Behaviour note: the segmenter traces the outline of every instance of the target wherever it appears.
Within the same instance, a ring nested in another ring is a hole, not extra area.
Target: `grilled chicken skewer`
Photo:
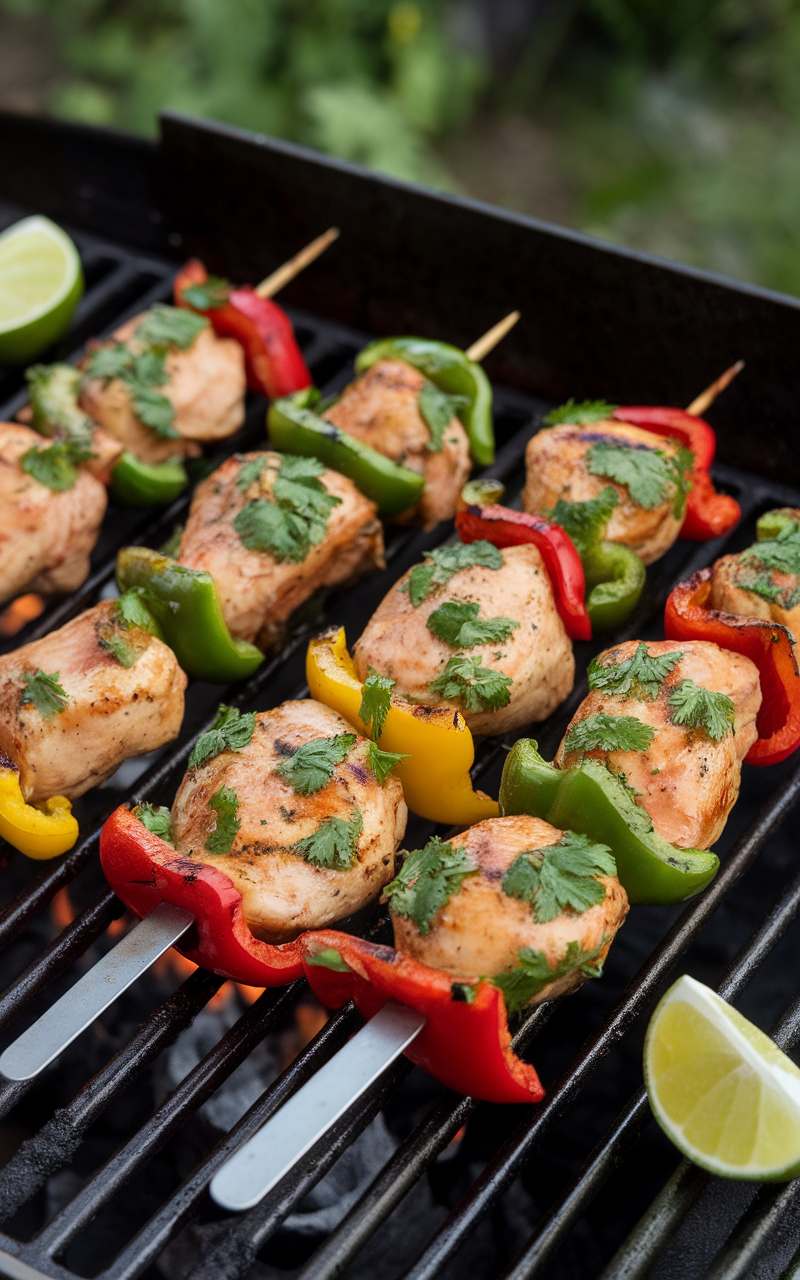
[[[356,911],[373,899],[394,875],[395,854],[405,831],[407,812],[400,783],[390,774],[380,783],[371,762],[371,745],[330,709],[310,699],[286,703],[271,712],[241,717],[227,709],[224,745],[213,730],[200,738],[170,813],[141,805],[138,815],[146,826],[168,837],[184,870],[194,863],[220,870],[242,895],[244,915],[251,932],[260,939],[278,943],[291,940],[306,929],[323,927]],[[10,1079],[27,1079],[41,1071],[112,1001],[187,931],[194,917],[164,901],[0,1057],[0,1072]]]
[[[800,637],[800,509],[782,508],[766,513],[758,522],[759,540],[745,551],[720,557],[712,567],[709,607],[734,615],[753,617],[779,623],[787,627],[797,642]]]

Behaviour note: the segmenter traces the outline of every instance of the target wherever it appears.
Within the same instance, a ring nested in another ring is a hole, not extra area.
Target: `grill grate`
[[[357,1029],[361,1019],[351,1007],[339,1011],[212,1150],[204,1150],[182,1182],[174,1181],[149,1213],[137,1188],[153,1161],[302,997],[304,983],[263,994],[232,1024],[154,1112],[141,1119],[108,1161],[91,1166],[79,1187],[48,1214],[41,1198],[50,1178],[66,1169],[90,1141],[94,1126],[113,1113],[220,989],[223,981],[198,970],[154,1009],[142,1009],[131,1034],[89,1079],[84,1072],[73,1098],[22,1144],[0,1171],[0,1273],[32,1280],[39,1274],[65,1280],[88,1274],[107,1280],[126,1280],[153,1271],[168,1242],[192,1219],[200,1221],[207,1247],[192,1274],[200,1280],[236,1280],[245,1275],[296,1206],[385,1105],[406,1097],[411,1065],[401,1058],[336,1127],[259,1206],[237,1218],[224,1218],[211,1206],[206,1189],[213,1172]],[[716,882],[681,912],[638,908],[612,950],[605,978],[563,1004],[535,1009],[516,1034],[515,1047],[541,1055],[549,1095],[538,1107],[492,1109],[452,1094],[426,1095],[433,1104],[404,1137],[359,1200],[301,1269],[302,1280],[330,1280],[344,1273],[418,1182],[432,1176],[438,1159],[469,1119],[482,1172],[464,1159],[451,1211],[406,1274],[412,1280],[440,1276],[537,1155],[547,1163],[549,1136],[569,1114],[582,1114],[593,1087],[599,1111],[610,1116],[608,1082],[595,1088],[620,1045],[637,1045],[644,1019],[688,952],[702,968],[704,938],[715,914],[732,910],[738,884],[765,851],[800,795],[800,766],[746,773],[742,797],[729,825],[729,848]],[[281,654],[231,693],[192,683],[181,738],[140,769],[129,764],[78,808],[83,838],[71,853],[44,870],[11,853],[4,874],[0,934],[5,990],[0,996],[0,1033],[5,1044],[17,1035],[121,913],[121,906],[99,878],[96,855],[101,822],[115,804],[171,800],[196,737],[211,723],[220,696],[242,709],[262,709],[304,692],[303,661],[307,636],[325,621],[345,623],[351,640],[357,635],[390,584],[443,534],[389,532],[386,570],[325,601],[323,618],[299,628]],[[569,1168],[554,1171],[548,1206],[515,1258],[500,1244],[494,1273],[515,1280],[546,1272],[554,1255],[634,1151],[650,1120],[645,1096],[639,1089],[591,1151],[591,1125]],[[175,264],[76,233],[89,284],[73,333],[76,343],[111,329],[152,301],[168,298]],[[800,493],[721,466],[716,477],[741,500],[745,519],[729,540],[694,548],[681,543],[652,569],[640,608],[617,639],[657,634],[664,597],[674,582],[751,539],[754,520],[768,506],[800,503]],[[53,604],[4,645],[7,650],[60,626],[111,586],[117,547],[133,541],[157,547],[187,511],[185,498],[157,518],[117,510],[106,520],[87,583],[70,598]],[[800,882],[779,850],[763,879],[778,897],[742,945],[742,919],[729,918],[723,953],[737,952],[718,987],[731,1000],[764,971],[800,908]],[[682,1165],[642,1224],[609,1265],[606,1276],[643,1276],[669,1245],[684,1218],[715,1180]],[[797,1184],[758,1194],[707,1277],[753,1274],[744,1259],[763,1258],[777,1227],[797,1222]],[[369,336],[300,313],[293,315],[311,372],[327,393],[349,378],[352,356]],[[491,473],[507,481],[511,499],[519,494],[523,450],[545,406],[535,398],[498,386],[495,403],[501,448]],[[73,1264],[73,1248],[122,1196],[130,1198],[130,1230],[90,1268]],[[55,938],[41,914],[67,885],[86,906]],[[242,431],[214,456],[264,445],[263,402],[253,399]],[[552,753],[586,686],[580,683],[569,700],[537,734],[545,754]],[[506,743],[481,743],[474,774],[487,789],[496,788]],[[0,1117],[23,1114],[36,1082],[0,1086]],[[780,1042],[791,1046],[800,1032],[800,1013],[794,1000],[776,1029]],[[21,387],[6,375],[0,416],[9,417],[25,400]],[[652,1196],[671,1163],[664,1150],[645,1187]],[[631,1217],[615,1222],[602,1262],[619,1246]],[[361,926],[382,937],[386,919],[374,908]],[[406,843],[425,840],[431,827],[413,819]],[[577,645],[578,671],[604,645]],[[569,1274],[595,1276],[601,1268],[589,1257]],[[388,1257],[375,1278],[400,1274]],[[20,213],[0,204],[0,227]]]

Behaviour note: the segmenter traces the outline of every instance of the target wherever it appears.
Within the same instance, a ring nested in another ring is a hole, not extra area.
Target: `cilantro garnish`
[[[619,498],[612,486],[606,486],[595,498],[582,501],[575,501],[559,498],[554,508],[546,513],[549,519],[561,526],[571,539],[581,557],[585,556],[603,537],[607,524],[614,509],[619,503]]]
[[[205,311],[219,308],[228,304],[231,288],[230,282],[221,277],[210,276],[203,282],[189,286],[182,291],[182,299],[192,307],[200,311]]]
[[[391,703],[391,692],[396,683],[392,678],[381,676],[370,667],[367,678],[362,687],[362,699],[358,714],[375,742],[380,738]]]
[[[504,997],[508,1013],[516,1013],[544,988],[577,968],[585,977],[600,977],[603,965],[596,960],[608,940],[604,938],[594,950],[586,952],[582,951],[577,941],[569,941],[565,955],[551,970],[544,952],[530,948],[523,948],[518,951],[519,967],[509,972],[496,975],[488,980],[500,989]]]
[[[692,679],[685,679],[670,691],[669,700],[672,710],[672,720],[674,724],[695,728],[702,728],[713,742],[721,740],[729,730],[733,731],[735,726],[735,709],[733,701],[724,693],[712,691],[697,685]]]
[[[136,341],[150,347],[168,346],[172,345],[184,350],[189,348],[202,330],[208,327],[209,322],[206,318],[186,309],[157,303],[151,306],[137,327],[134,336]]]
[[[562,423],[573,425],[584,425],[598,421],[612,418],[618,406],[601,400],[576,402],[571,397],[565,404],[552,410],[542,419],[545,425],[552,426]]]
[[[597,713],[571,725],[564,740],[564,752],[578,751],[585,752],[596,750],[611,751],[617,750],[643,752],[651,745],[656,735],[655,729],[633,716],[619,716]]]
[[[255,727],[255,712],[243,713],[222,703],[211,729],[202,734],[194,746],[189,759],[189,768],[195,768],[214,758],[225,750],[238,751],[248,745],[252,739]]]
[[[170,810],[164,806],[155,806],[147,802],[136,805],[132,812],[134,816],[145,826],[147,830],[169,843],[174,845],[174,837]]]
[[[412,919],[422,934],[428,933],[431,921],[436,912],[447,903],[452,896],[460,891],[464,878],[478,873],[479,868],[462,847],[457,848],[435,836],[430,839],[425,847],[409,854],[396,878],[385,887],[384,893],[389,902],[392,914]]]
[[[65,491],[73,487],[78,477],[78,465],[96,456],[91,446],[91,441],[69,437],[57,441],[48,447],[40,450],[35,444],[20,457],[20,465],[22,470],[53,491]]]
[[[406,753],[395,753],[380,749],[374,741],[370,741],[368,745],[367,759],[368,765],[376,777],[380,785],[383,785],[392,769],[403,759],[408,758]]]
[[[333,817],[323,822],[315,832],[289,846],[288,851],[302,855],[305,861],[324,868],[342,870],[349,870],[358,859],[358,840],[363,827],[362,815],[354,809],[350,821]]]
[[[633,501],[642,508],[649,510],[654,508],[664,501],[672,485],[685,492],[683,481],[669,461],[660,451],[629,446],[619,443],[599,441],[588,450],[586,456],[586,466],[590,473],[614,480],[627,487]]]
[[[259,479],[267,464],[267,456],[262,454],[262,455],[249,459],[242,464],[237,481],[237,488],[241,490],[246,490],[253,483]]]
[[[787,524],[778,531],[774,538],[759,541],[739,556],[743,564],[755,564],[768,571],[775,571],[800,576],[800,526]]]
[[[493,712],[507,705],[510,700],[510,687],[513,682],[512,678],[490,668],[481,666],[481,655],[473,657],[458,654],[450,659],[439,677],[428,683],[428,687],[432,692],[440,694],[443,699],[459,700],[467,711],[475,712],[486,711]]]
[[[427,625],[432,634],[453,647],[468,649],[479,645],[505,642],[521,624],[517,621],[501,616],[479,621],[480,603],[458,600],[446,601],[428,616]]]
[[[337,972],[349,973],[351,970],[337,949],[329,948],[314,954],[310,954],[306,958],[308,964],[327,968]]]
[[[134,360],[133,354],[123,343],[115,342],[111,345],[99,347],[91,351],[87,359],[84,370],[84,375],[88,378],[95,378],[107,381],[118,378],[125,378],[133,374]]]
[[[412,605],[417,608],[437,586],[446,585],[454,575],[463,570],[477,566],[498,570],[503,567],[502,552],[488,541],[480,540],[473,543],[441,547],[425,553],[426,563],[414,566],[406,583],[401,589],[408,590]]]
[[[284,455],[273,485],[271,499],[260,498],[249,501],[234,519],[233,526],[243,545],[250,550],[269,552],[276,561],[302,562],[312,547],[322,541],[327,533],[327,522],[332,509],[341,503],[341,498],[328,492],[319,478],[326,469],[317,459]]]
[[[600,662],[598,658],[593,658],[587,673],[590,690],[602,690],[614,696],[650,699],[657,697],[667,677],[683,656],[682,650],[659,655],[650,655],[646,642],[639,642],[637,649],[630,657],[620,662]]]
[[[116,603],[116,611],[119,619],[123,625],[129,628],[135,626],[150,632],[155,620],[142,597],[136,590],[132,589],[120,595]]]
[[[96,633],[99,645],[106,650],[126,669],[132,668],[143,651],[143,647],[132,643],[124,635],[125,628],[118,617],[111,616],[96,625]]]
[[[302,745],[290,756],[278,764],[275,771],[300,794],[311,796],[330,782],[334,767],[343,761],[355,745],[357,738],[356,733],[344,733],[328,738],[317,738]]]
[[[81,408],[78,401],[81,381],[81,371],[72,365],[56,363],[50,365],[36,364],[25,370],[25,378],[28,383],[35,430],[46,436],[67,436],[77,440],[91,442],[95,425],[92,420]]]
[[[115,607],[110,615],[96,624],[96,633],[99,645],[110,652],[124,668],[130,669],[149,645],[142,637],[127,634],[134,628],[153,633],[157,630],[157,624],[142,598],[135,590],[130,590],[122,595],[115,603]]]
[[[439,389],[435,384],[426,381],[418,394],[417,401],[420,414],[430,429],[431,439],[427,447],[430,452],[441,452],[444,432],[453,420],[468,402],[466,397],[448,394]]]
[[[205,842],[205,849],[212,854],[225,854],[229,853],[241,825],[238,815],[238,799],[233,789],[223,786],[208,800],[208,806],[216,812],[217,816],[215,829],[210,833]]]
[[[546,923],[568,910],[579,913],[604,900],[605,890],[596,877],[616,875],[616,863],[607,845],[592,842],[586,835],[566,831],[558,844],[521,853],[511,865],[502,882],[502,889],[507,895],[529,903],[536,923]]]
[[[32,704],[44,719],[50,719],[55,714],[64,710],[69,701],[69,696],[59,683],[59,672],[47,674],[40,668],[34,673],[22,673],[21,678],[26,686],[20,697],[20,706]]]
[[[171,401],[164,395],[153,387],[132,383],[129,386],[133,411],[139,420],[155,432],[159,437],[167,439],[180,439],[181,435],[173,426],[175,411]]]

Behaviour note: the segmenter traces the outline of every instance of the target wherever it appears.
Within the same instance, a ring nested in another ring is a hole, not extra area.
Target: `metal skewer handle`
[[[41,1072],[187,931],[195,919],[189,912],[163,901],[2,1053],[0,1057],[0,1073],[9,1080],[18,1081],[30,1079]]]
[[[218,1205],[231,1211],[244,1211],[256,1205],[330,1129],[356,1102],[373,1081],[377,1079],[416,1037],[425,1025],[426,1017],[393,1000],[388,1000],[380,1011],[219,1169],[210,1184],[210,1194]]]

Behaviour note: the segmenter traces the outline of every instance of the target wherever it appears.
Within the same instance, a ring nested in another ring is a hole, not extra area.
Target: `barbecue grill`
[[[747,1277],[800,1275],[800,1182],[768,1186],[722,1182],[680,1161],[652,1122],[641,1082],[641,1046],[646,1020],[667,985],[685,970],[715,986],[790,1049],[799,1037],[800,878],[793,856],[790,816],[800,793],[800,764],[791,760],[771,770],[744,769],[742,792],[721,844],[722,870],[706,892],[682,909],[635,907],[610,954],[604,977],[567,1000],[535,1008],[516,1031],[515,1048],[535,1061],[548,1093],[541,1105],[499,1108],[445,1093],[400,1057],[273,1192],[240,1217],[221,1213],[207,1194],[214,1173],[361,1025],[352,1006],[335,1013],[292,1061],[238,1104],[234,1084],[286,1029],[306,997],[303,982],[209,1014],[223,981],[205,972],[141,983],[36,1082],[0,1084],[0,1273],[9,1277],[204,1278],[435,1277]],[[650,570],[643,600],[618,639],[658,636],[665,597],[677,580],[753,540],[756,517],[771,506],[800,504],[800,439],[795,418],[800,302],[598,243],[524,217],[400,184],[264,137],[167,114],[158,145],[92,129],[7,116],[0,118],[0,228],[33,211],[61,221],[80,247],[88,287],[70,333],[53,355],[74,359],[89,336],[105,334],[154,300],[168,300],[175,270],[192,252],[229,278],[258,280],[331,222],[343,228],[340,242],[286,290],[285,301],[313,376],[326,394],[347,383],[355,352],[375,335],[414,331],[465,345],[514,306],[524,319],[486,363],[495,388],[498,459],[488,474],[502,478],[514,503],[522,486],[524,446],[553,402],[601,395],[622,403],[686,403],[737,356],[748,368],[712,411],[720,442],[715,481],[740,501],[744,521],[728,538],[700,546],[680,542]],[[343,623],[354,640],[391,583],[452,529],[389,532],[386,569],[323,601],[319,615],[301,620],[281,654],[231,692],[193,683],[179,741],[144,762],[127,762],[104,787],[77,802],[82,837],[70,853],[42,869],[6,848],[0,888],[0,1048],[11,1041],[106,948],[123,910],[97,869],[98,832],[105,816],[120,802],[170,803],[198,734],[208,727],[220,696],[240,709],[263,709],[304,693],[304,645],[319,626]],[[2,641],[10,649],[61,625],[113,586],[115,551],[130,542],[159,547],[186,514],[184,497],[158,515],[111,508],[85,585]],[[252,397],[245,425],[214,457],[264,444],[264,402]],[[479,743],[474,778],[495,795],[507,742]],[[572,697],[535,735],[550,756],[586,687],[580,676]],[[0,379],[0,417],[10,418],[26,399],[19,374]],[[377,906],[352,925],[379,941],[391,937]],[[204,1031],[170,1075],[163,1065],[205,1017]],[[405,843],[416,848],[433,830],[415,818]],[[576,645],[579,674],[602,644]],[[229,1097],[213,1125],[201,1123],[221,1096]]]

